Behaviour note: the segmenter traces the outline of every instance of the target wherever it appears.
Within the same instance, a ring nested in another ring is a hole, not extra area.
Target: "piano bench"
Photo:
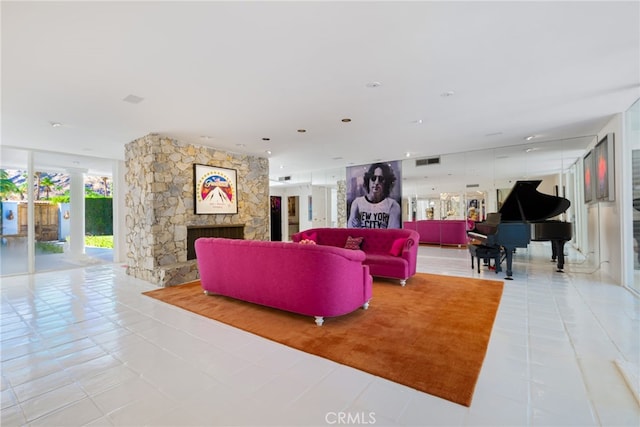
[[[474,269],[474,257],[477,261],[477,272],[480,273],[480,259],[484,260],[486,265],[490,266],[490,260],[494,259],[495,270],[496,274],[501,271],[501,252],[500,247],[470,244],[468,247],[471,257],[471,268]]]

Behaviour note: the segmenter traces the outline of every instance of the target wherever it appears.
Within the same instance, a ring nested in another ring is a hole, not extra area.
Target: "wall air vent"
[[[291,180],[291,176],[281,176],[283,177],[279,177],[278,179],[280,182],[287,181]]]
[[[423,166],[427,165],[440,164],[440,157],[438,156],[439,157],[434,157],[421,159],[417,159],[415,162],[416,166]]]
[[[467,183],[466,188],[478,188],[479,186],[479,184],[468,184]]]

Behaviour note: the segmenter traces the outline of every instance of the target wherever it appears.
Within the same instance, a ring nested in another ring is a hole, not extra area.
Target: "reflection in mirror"
[[[442,219],[443,217],[461,219],[467,218],[469,214],[469,204],[471,200],[484,201],[484,206],[478,216],[480,221],[490,212],[496,212],[499,208],[499,196],[506,197],[513,186],[518,179],[544,179],[563,180],[567,183],[567,178],[557,178],[568,173],[577,160],[582,158],[587,147],[593,142],[595,135],[549,141],[539,141],[533,140],[520,145],[430,156],[429,159],[438,158],[437,162],[419,162],[420,158],[402,159],[402,178],[403,220],[422,219]],[[341,207],[337,200],[342,200],[346,197],[339,185],[346,180],[346,167],[337,168],[292,176],[290,182],[304,183],[313,187],[329,187],[338,191],[336,206]],[[455,204],[449,199],[449,206],[444,206],[441,198],[441,194],[456,195]],[[338,212],[338,226],[344,218],[344,212]],[[553,191],[542,191],[554,195]],[[480,192],[481,196],[477,196],[475,192]],[[560,191],[565,190],[562,184]]]
[[[594,135],[551,141],[530,141],[521,145],[441,155],[439,164],[417,165],[416,159],[407,159],[403,161],[403,194],[406,199],[413,200],[416,206],[422,206],[441,199],[441,194],[459,194],[466,203],[469,198],[466,194],[470,191],[479,191],[486,194],[487,212],[498,211],[498,189],[509,191],[518,179],[543,179],[567,173],[572,165],[581,158],[594,137]],[[442,210],[436,210],[435,219]],[[466,211],[462,209],[456,212]]]
[[[310,177],[310,181],[312,185],[323,186],[336,187],[338,181],[344,180],[346,176],[346,168],[335,168],[330,170],[316,171],[312,172]]]

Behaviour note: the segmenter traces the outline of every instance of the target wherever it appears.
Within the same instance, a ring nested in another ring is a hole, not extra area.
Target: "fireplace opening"
[[[187,226],[187,260],[191,260],[196,259],[195,246],[195,239],[202,237],[215,237],[239,239],[244,239],[244,225],[240,224],[225,224],[222,225]]]

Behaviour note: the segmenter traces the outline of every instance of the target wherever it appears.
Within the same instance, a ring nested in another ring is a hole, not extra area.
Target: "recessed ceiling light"
[[[298,129],[297,132],[301,133],[305,133],[307,131],[304,129]]]
[[[343,121],[341,122],[348,123],[352,121],[350,118],[344,118],[340,120]]]
[[[529,141],[535,138],[535,135],[531,135],[524,138],[527,141]]]
[[[423,124],[423,120],[422,119],[418,119],[414,121],[413,122],[413,123],[418,124]]]
[[[450,97],[454,95],[456,93],[453,91],[448,91],[440,94],[441,97]]]
[[[407,158],[411,156],[411,153],[410,152],[406,152],[405,155]]]
[[[366,87],[371,88],[376,88],[380,86],[381,86],[381,84],[380,82],[374,81],[375,82],[370,82],[366,84]]]
[[[272,153],[272,151],[270,150],[266,150],[265,153],[269,155],[273,154]]]
[[[50,122],[50,125],[55,128],[56,127],[61,127],[62,125],[61,123],[57,122]]]

